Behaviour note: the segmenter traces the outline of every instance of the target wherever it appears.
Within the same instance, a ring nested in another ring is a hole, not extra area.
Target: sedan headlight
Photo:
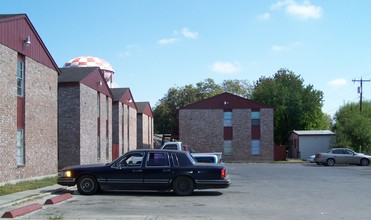
[[[72,171],[68,170],[66,170],[62,172],[62,176],[65,177],[72,177]]]

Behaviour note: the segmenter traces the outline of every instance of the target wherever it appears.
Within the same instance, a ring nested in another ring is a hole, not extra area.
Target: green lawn
[[[15,184],[4,184],[6,185],[0,187],[0,196],[6,195],[18,192],[29,190],[36,189],[56,184],[57,180],[57,176],[53,177],[51,177],[38,180],[27,181],[19,182]]]

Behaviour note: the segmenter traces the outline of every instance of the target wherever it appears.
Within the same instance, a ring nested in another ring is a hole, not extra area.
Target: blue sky
[[[303,78],[304,83],[324,92],[324,112],[333,115],[343,104],[360,101],[357,91],[358,83],[353,83],[351,79],[371,79],[371,30],[369,26],[371,22],[371,0],[338,0],[334,1],[318,0],[305,1],[299,0],[163,0],[48,0],[0,0],[0,14],[26,13],[58,65],[62,67],[70,59],[80,56],[93,56],[101,58],[110,63],[115,71],[114,80],[117,87],[130,87],[135,101],[151,101],[152,108],[167,92],[169,88],[193,84],[212,77],[217,84],[227,79],[236,79],[247,80],[252,84],[262,76],[271,77],[281,68],[287,68]],[[363,89],[364,100],[371,100],[371,82],[365,82]]]

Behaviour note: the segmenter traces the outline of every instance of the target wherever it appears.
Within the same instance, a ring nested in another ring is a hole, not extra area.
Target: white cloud
[[[302,45],[302,43],[300,42],[294,42],[287,46],[273,45],[272,48],[273,51],[281,51],[290,50],[298,46]]]
[[[273,45],[272,48],[273,51],[281,51],[289,49],[288,48],[283,46]]]
[[[194,32],[190,30],[187,28],[183,28],[181,32],[182,34],[185,38],[196,39],[198,36],[198,32]]]
[[[270,9],[278,9],[285,8],[286,13],[295,17],[302,19],[317,19],[323,16],[323,10],[320,6],[316,6],[312,4],[308,1],[304,1],[301,5],[293,0],[279,0],[279,1],[272,5]]]
[[[158,44],[163,45],[172,44],[178,41],[180,39],[174,38],[165,38],[160,40],[159,39]]]
[[[212,64],[211,68],[213,72],[227,74],[231,74],[240,72],[240,68],[238,64],[236,63],[227,62],[217,61]]]
[[[339,78],[328,82],[329,85],[334,88],[337,88],[345,86],[347,84],[347,80],[345,79]]]
[[[263,21],[269,20],[270,18],[270,13],[265,13],[258,15],[257,19],[258,17],[258,20]]]

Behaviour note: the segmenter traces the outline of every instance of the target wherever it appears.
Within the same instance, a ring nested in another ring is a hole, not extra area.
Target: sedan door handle
[[[163,172],[170,172],[172,170],[168,169],[163,169]]]
[[[132,172],[138,173],[142,172],[142,170],[133,170]]]

